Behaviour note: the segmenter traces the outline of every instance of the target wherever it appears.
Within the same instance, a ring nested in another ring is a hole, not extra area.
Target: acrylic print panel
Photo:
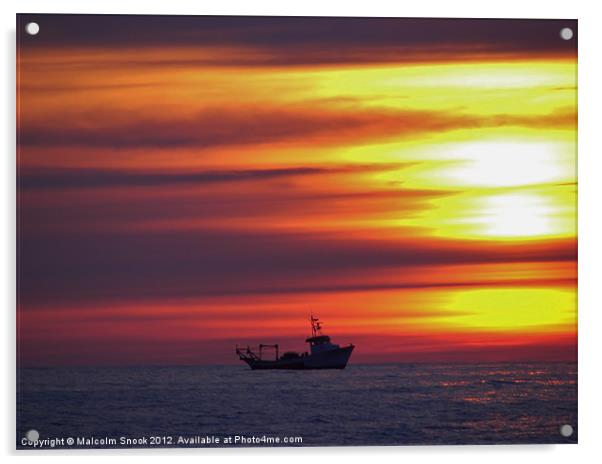
[[[373,18],[18,15],[18,169],[17,448],[79,448],[559,443],[577,443],[576,272],[576,120],[577,22],[573,20],[512,20]]]

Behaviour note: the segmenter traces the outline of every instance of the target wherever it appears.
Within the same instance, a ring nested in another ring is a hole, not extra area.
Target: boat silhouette
[[[341,369],[345,368],[354,348],[353,343],[343,347],[331,342],[330,337],[322,333],[322,324],[313,314],[310,318],[312,335],[305,340],[310,346],[310,352],[299,353],[292,351],[286,352],[280,357],[278,344],[261,344],[255,352],[249,345],[242,347],[236,345],[236,353],[240,359],[249,365],[253,370],[260,369],[275,369],[298,370],[321,369]],[[263,355],[266,348],[275,350],[275,359],[264,359]]]

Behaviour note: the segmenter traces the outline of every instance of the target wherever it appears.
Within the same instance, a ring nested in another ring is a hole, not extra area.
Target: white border
[[[600,402],[602,387],[600,355],[602,335],[602,306],[598,290],[602,285],[602,219],[602,173],[601,120],[597,110],[602,107],[600,84],[602,80],[600,50],[602,24],[597,2],[584,0],[546,1],[505,0],[497,2],[459,0],[403,2],[372,0],[365,2],[310,0],[295,2],[258,0],[250,1],[223,0],[210,3],[200,1],[110,0],[94,3],[74,0],[2,2],[3,45],[1,49],[3,69],[1,127],[4,144],[0,214],[3,223],[1,244],[3,313],[4,317],[2,348],[4,371],[1,396],[3,417],[0,423],[1,451],[15,459],[15,370],[14,332],[15,282],[15,81],[15,12],[79,13],[290,15],[339,16],[472,17],[558,18],[579,19],[579,441],[580,445],[530,446],[494,446],[351,448],[242,449],[163,450],[20,452],[21,459],[27,460],[42,456],[53,461],[63,461],[67,456],[86,457],[105,460],[109,456],[117,462],[129,462],[138,455],[145,461],[163,462],[167,456],[206,461],[223,459],[227,461],[244,458],[249,464],[272,462],[304,463],[309,459],[343,460],[350,463],[363,462],[370,457],[389,462],[411,461],[457,463],[484,462],[506,464],[510,461],[543,460],[547,463],[590,462],[599,454]]]

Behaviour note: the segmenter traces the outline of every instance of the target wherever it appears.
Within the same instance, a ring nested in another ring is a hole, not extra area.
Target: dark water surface
[[[276,438],[302,437],[294,446],[444,444],[577,443],[577,368],[576,364],[528,364],[446,365],[423,364],[351,365],[344,371],[252,371],[243,366],[22,368],[18,371],[17,406],[17,447],[23,448],[22,438],[29,429],[39,430],[40,439],[115,439],[118,443],[82,444],[78,447],[130,447],[135,445],[121,445],[121,438],[153,438],[158,444],[148,446],[191,446],[178,443],[179,438],[200,440],[218,437],[222,446],[225,437],[243,436],[247,439]],[[558,430],[563,423],[574,427],[574,435],[565,439]],[[76,448],[59,440],[55,447]]]

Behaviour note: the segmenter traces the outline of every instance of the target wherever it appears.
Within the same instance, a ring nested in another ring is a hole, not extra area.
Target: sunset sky
[[[18,37],[18,355],[21,365],[106,364],[215,364],[239,362],[234,354],[235,343],[280,343],[284,349],[303,350],[310,311],[319,316],[335,342],[356,344],[351,363],[372,362],[576,360],[577,231],[576,224],[577,21],[558,20],[506,20],[18,15]],[[32,20],[41,24],[38,36],[25,36],[24,25]],[[559,37],[562,27],[572,27],[575,37],[567,42]]]

